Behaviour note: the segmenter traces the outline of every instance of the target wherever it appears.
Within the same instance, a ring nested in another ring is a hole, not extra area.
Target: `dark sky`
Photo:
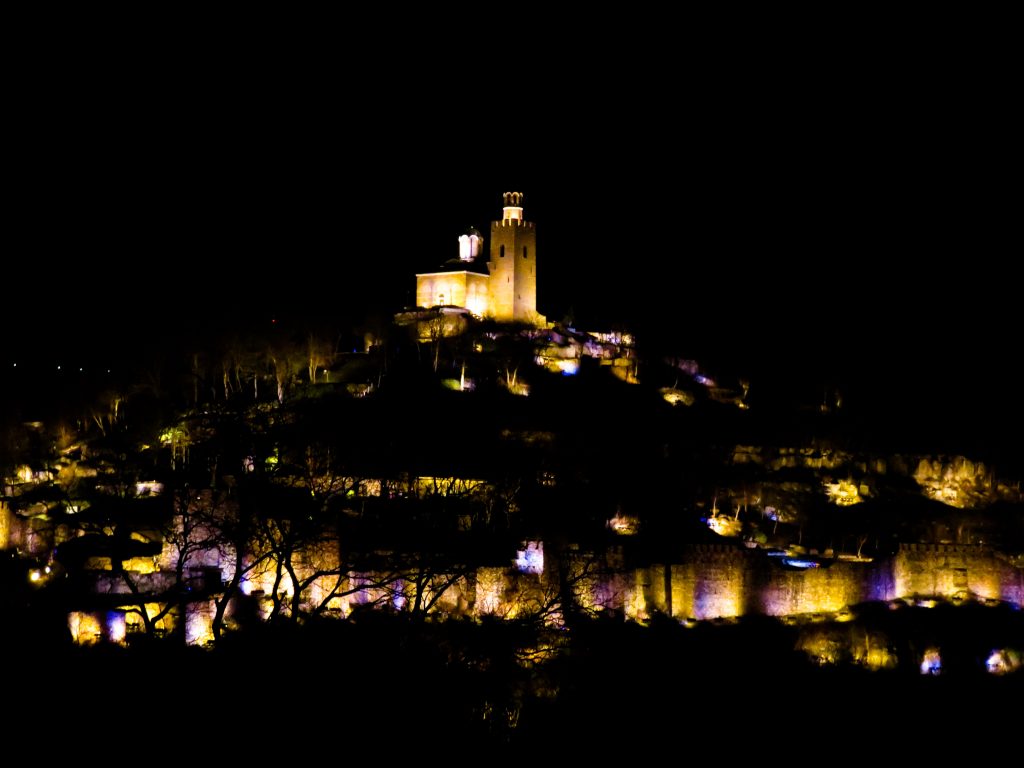
[[[866,69],[856,61],[840,67],[780,69],[710,64],[656,81],[617,71],[617,80],[563,75],[543,93],[526,86],[513,93],[475,84],[441,95],[412,73],[400,82],[374,86],[343,68],[338,76],[224,65],[214,72],[168,66],[139,73],[123,66],[60,70],[12,95],[5,180],[8,220],[4,264],[5,321],[9,355],[42,340],[58,354],[228,318],[257,323],[274,314],[306,312],[345,318],[398,308],[413,299],[414,273],[454,256],[459,232],[499,217],[501,191],[525,191],[527,217],[538,224],[540,309],[556,320],[572,311],[581,325],[625,324],[667,340],[687,355],[887,370],[926,381],[950,368],[983,378],[1004,376],[1019,335],[1014,285],[1007,265],[1019,251],[1010,161],[1011,111],[996,82],[983,85],[972,73],[910,64],[897,70]]]

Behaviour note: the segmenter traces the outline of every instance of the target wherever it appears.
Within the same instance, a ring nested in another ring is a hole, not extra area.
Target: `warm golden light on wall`
[[[849,480],[832,483],[825,483],[824,487],[826,494],[831,502],[839,506],[851,506],[862,502],[861,488],[855,483]]]
[[[447,263],[441,271],[417,273],[416,305],[423,308],[444,307],[459,307],[480,318],[487,317],[503,322],[522,322],[538,327],[544,327],[547,321],[536,310],[536,242],[534,225],[524,219],[521,192],[505,193],[502,220],[492,222],[489,257],[485,262],[483,254],[483,239],[475,229],[459,237],[458,259]]]
[[[102,638],[102,627],[98,617],[93,614],[85,612],[70,612],[68,619],[68,626],[74,643],[81,645],[87,645],[99,642]]]

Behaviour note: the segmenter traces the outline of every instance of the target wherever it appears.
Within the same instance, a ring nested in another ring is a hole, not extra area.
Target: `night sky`
[[[719,465],[735,445],[843,450],[893,466],[862,525],[902,532],[904,497],[909,520],[963,521],[967,538],[997,530],[918,498],[894,457],[961,456],[985,462],[1002,482],[1024,477],[1024,398],[1021,393],[1021,153],[1019,23],[987,8],[976,30],[966,9],[914,6],[904,21],[897,9],[748,7],[651,7],[505,4],[454,8],[363,4],[357,9],[232,7],[224,20],[213,6],[185,12],[43,8],[35,24],[9,18],[0,104],[3,248],[0,252],[0,436],[5,458],[81,427],[83,460],[126,473],[145,465],[119,447],[184,414],[191,372],[185,351],[205,345],[214,372],[220,338],[329,329],[358,347],[360,325],[384,323],[415,299],[415,276],[457,255],[457,237],[472,225],[487,234],[506,190],[525,192],[525,217],[537,225],[538,311],[586,330],[632,328],[643,358],[638,387],[585,367],[577,377],[549,378],[524,401],[483,387],[466,397],[428,386],[403,335],[378,394],[339,409],[333,398],[288,401],[289,414],[329,414],[309,434],[338,423],[342,462],[366,439],[371,449],[352,465],[411,468],[445,450],[512,482],[522,456],[526,514],[486,523],[481,561],[490,565],[518,530],[555,531],[554,546],[584,536],[571,561],[603,540],[592,523],[613,506],[660,521],[615,557],[638,567],[691,542],[689,501],[719,482],[746,482],[750,468]],[[272,632],[198,658],[139,644],[139,654],[56,655],[49,639],[66,636],[65,589],[35,593],[28,559],[7,560],[4,647],[35,675],[20,691],[13,728],[73,747],[190,722],[197,701],[254,684],[280,698],[332,686],[359,709],[363,742],[393,746],[395,701],[445,716],[402,719],[469,744],[494,723],[493,744],[535,746],[546,736],[577,756],[617,741],[593,732],[611,711],[643,711],[616,721],[623,733],[675,734],[699,706],[713,718],[753,684],[778,695],[782,717],[733,716],[756,748],[786,739],[810,749],[856,733],[865,750],[890,749],[888,740],[862,738],[898,724],[913,755],[958,743],[934,734],[949,712],[975,714],[985,743],[997,743],[1012,708],[976,675],[954,677],[987,634],[971,625],[974,607],[865,612],[873,634],[897,626],[900,638],[933,638],[948,630],[952,674],[914,686],[911,673],[796,675],[795,626],[750,625],[679,633],[655,614],[648,636],[608,620],[587,629],[566,658],[544,668],[545,636],[525,650],[541,667],[516,670],[525,623],[508,635],[490,622],[479,637],[462,622],[441,622],[426,633],[389,615],[347,625],[343,634]],[[359,539],[394,550],[424,534],[430,568],[447,549],[442,528],[423,523],[436,517],[405,498],[359,514]],[[727,389],[750,380],[749,410],[706,400],[672,410],[657,394],[681,369],[661,363],[668,354],[691,358]],[[305,423],[251,417],[248,397],[211,401],[212,449],[267,442],[277,432],[251,433],[274,421],[303,436]],[[436,407],[477,420],[464,445],[395,426],[397,418]],[[218,734],[228,749],[295,749],[296,739],[264,738],[252,728],[252,707],[234,707],[245,715]],[[124,429],[97,437],[84,405],[110,402],[110,393],[126,396]],[[357,663],[258,676],[267,659],[317,658],[319,649]],[[265,511],[262,470],[227,495]],[[682,709],[620,706],[661,695],[674,686],[689,693]],[[552,495],[531,480],[535,457],[567,478]],[[981,628],[1012,638],[1003,607],[985,607]],[[60,721],[64,739],[52,739],[54,701],[89,700]],[[173,682],[135,707],[124,706],[143,679]],[[206,465],[194,460],[167,478],[187,490]],[[216,485],[229,468],[211,452]],[[1017,506],[998,504],[1008,532]],[[839,389],[844,409],[819,409]],[[30,501],[56,499],[41,482]],[[860,704],[900,700],[898,711]],[[47,431],[16,427],[40,419]]]
[[[273,317],[314,316],[343,323],[413,303],[415,274],[456,255],[456,237],[471,224],[486,233],[506,189],[526,192],[525,213],[538,226],[539,309],[555,320],[571,315],[581,327],[631,326],[682,354],[776,373],[908,382],[908,389],[968,384],[979,393],[1004,384],[1018,339],[1018,317],[1006,260],[1017,258],[1006,150],[1013,127],[997,84],[980,85],[968,72],[846,67],[827,72],[716,68],[652,82],[622,73],[614,80],[560,74],[545,95],[524,92],[503,101],[498,90],[472,87],[441,96],[416,75],[384,88],[347,76],[221,67],[214,73],[170,66],[142,75],[110,62],[103,68],[54,72],[48,88],[26,87],[14,97],[7,156],[8,228],[4,261],[5,357],[85,357],[123,344],[148,344],[205,326],[263,324]]]

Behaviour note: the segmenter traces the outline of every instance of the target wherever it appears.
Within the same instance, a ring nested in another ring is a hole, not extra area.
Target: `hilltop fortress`
[[[483,258],[484,242],[481,234],[475,229],[459,236],[459,257],[445,262],[437,271],[417,273],[416,303],[421,307],[461,307],[478,317],[543,327],[547,319],[537,311],[537,254],[535,225],[524,218],[523,193],[506,191],[503,196],[503,219],[491,222],[489,258]]]

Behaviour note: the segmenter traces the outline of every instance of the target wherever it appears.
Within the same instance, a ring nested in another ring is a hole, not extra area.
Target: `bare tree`
[[[380,569],[380,586],[390,595],[393,606],[409,614],[417,620],[421,620],[436,609],[445,598],[456,604],[459,598],[450,592],[459,585],[466,586],[470,577],[475,574],[476,566],[465,559],[439,550],[433,550],[428,546],[419,547],[416,551],[389,552]]]
[[[297,349],[294,345],[286,341],[279,341],[272,344],[266,353],[273,373],[276,386],[276,395],[279,403],[283,403],[287,389],[295,379],[299,371],[306,361],[305,351]]]
[[[336,356],[336,352],[333,346],[325,340],[310,333],[307,338],[307,363],[308,379],[311,384],[316,383],[318,369],[332,364]]]
[[[111,429],[119,422],[122,416],[122,408],[125,398],[121,393],[114,390],[106,390],[99,395],[89,410],[89,417],[99,430],[102,435],[106,436]]]
[[[135,599],[129,612],[139,615],[147,634],[154,634],[160,621],[172,613],[176,613],[181,639],[185,639],[185,621],[188,603],[198,599],[205,599],[210,591],[215,591],[220,586],[205,583],[206,576],[220,566],[220,554],[223,543],[221,533],[216,522],[222,514],[220,507],[226,503],[223,496],[212,491],[197,492],[185,487],[174,494],[174,514],[161,525],[159,532],[163,539],[162,564],[170,569],[154,574],[143,574],[124,568],[124,561],[115,554],[112,560],[112,568]],[[159,606],[151,615],[151,605]],[[162,573],[169,576],[156,580]],[[205,580],[200,585],[196,582],[201,578]]]

